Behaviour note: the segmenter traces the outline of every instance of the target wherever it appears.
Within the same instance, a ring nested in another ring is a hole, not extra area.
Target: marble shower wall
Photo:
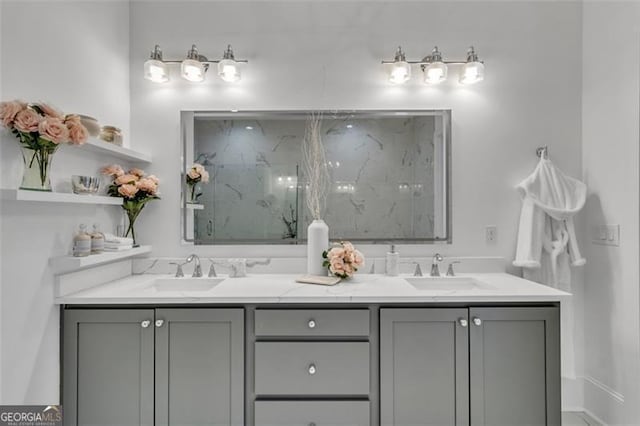
[[[434,237],[434,146],[444,144],[440,115],[397,116],[356,116],[324,117],[322,132],[332,184],[324,217],[329,226],[331,239],[368,240],[392,240]],[[195,211],[195,237],[198,244],[225,242],[249,243],[254,242],[294,243],[306,238],[306,228],[310,220],[304,200],[307,183],[301,165],[301,143],[304,136],[306,115],[302,114],[264,116],[257,119],[242,117],[233,120],[217,117],[196,117],[194,123],[195,160],[205,165],[212,178],[210,183],[204,186],[200,201],[206,208]]]

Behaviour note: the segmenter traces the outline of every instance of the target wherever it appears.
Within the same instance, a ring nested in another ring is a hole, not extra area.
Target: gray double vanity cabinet
[[[177,305],[66,305],[63,309],[63,401],[66,425],[255,425],[259,426],[472,425],[560,425],[560,355],[559,306],[558,302],[512,304],[351,304]]]

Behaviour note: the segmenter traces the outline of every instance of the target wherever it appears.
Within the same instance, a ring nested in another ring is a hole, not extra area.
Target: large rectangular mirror
[[[296,244],[305,242],[307,227],[311,219],[305,204],[306,179],[302,166],[302,143],[309,111],[285,112],[224,112],[182,111],[183,151],[183,238],[196,244]],[[324,220],[329,225],[330,238],[364,242],[450,242],[451,237],[449,181],[450,161],[450,127],[451,115],[449,110],[424,111],[358,111],[322,113],[322,136],[331,183]],[[187,176],[195,162],[209,174],[209,183],[187,184]]]

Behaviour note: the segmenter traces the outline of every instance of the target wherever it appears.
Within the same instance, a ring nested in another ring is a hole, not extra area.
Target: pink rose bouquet
[[[129,219],[129,224],[125,236],[131,235],[136,245],[136,240],[134,227],[134,223],[148,201],[160,198],[158,189],[159,179],[153,175],[148,175],[140,169],[135,168],[125,172],[123,168],[118,165],[105,166],[100,172],[112,178],[112,182],[109,186],[107,192],[110,196],[123,198],[123,207]]]
[[[61,144],[81,145],[85,143],[88,137],[88,131],[82,124],[79,117],[73,114],[65,115],[49,105],[42,103],[36,103],[28,104],[21,101],[16,100],[5,102],[0,102],[0,123],[12,133],[18,140],[23,150],[23,158],[25,165],[25,175],[21,188],[27,189],[50,190],[49,171],[53,155]],[[32,182],[29,174],[37,175],[37,179]]]
[[[196,202],[201,193],[196,193],[197,184],[201,182],[202,183],[209,183],[209,173],[205,170],[204,166],[198,163],[194,163],[191,167],[186,174],[186,183],[189,189],[190,202]]]
[[[364,257],[360,251],[356,250],[352,243],[345,241],[337,244],[328,250],[323,252],[323,257],[324,259],[323,266],[328,267],[330,273],[335,276],[345,279],[350,278],[357,270],[365,265],[365,261]]]

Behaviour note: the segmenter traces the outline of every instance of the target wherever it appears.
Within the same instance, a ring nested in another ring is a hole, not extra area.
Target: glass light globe
[[[406,82],[410,79],[411,75],[411,66],[405,61],[397,61],[392,64],[392,68],[389,77],[389,81],[394,84],[402,84]]]
[[[191,59],[184,59],[181,64],[181,74],[183,78],[189,81],[194,82],[201,82],[204,80],[205,68],[203,63],[197,60]]]
[[[159,60],[153,59],[148,59],[144,64],[144,78],[151,81],[156,83],[160,83],[167,82],[169,79],[168,72],[166,64]]]
[[[459,80],[461,84],[467,85],[476,83],[484,80],[485,73],[484,64],[480,62],[474,61],[464,63],[461,75]]]
[[[222,59],[218,64],[218,74],[221,78],[223,80],[227,82],[238,82],[241,78],[240,70],[238,64],[235,60],[231,59]]]
[[[447,65],[442,62],[438,61],[425,65],[424,70],[424,83],[433,85],[438,84],[446,80],[448,71]]]

